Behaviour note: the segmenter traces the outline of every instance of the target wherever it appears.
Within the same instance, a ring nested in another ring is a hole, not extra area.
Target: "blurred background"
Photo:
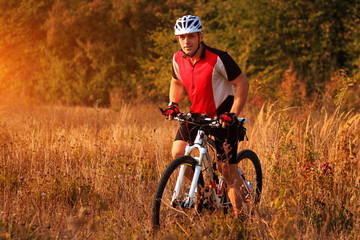
[[[176,19],[186,14],[199,15],[204,27],[204,42],[210,46],[228,51],[241,67],[250,80],[251,86],[249,100],[249,106],[260,106],[267,101],[278,101],[286,106],[301,106],[305,104],[320,104],[331,107],[340,96],[343,100],[341,107],[346,111],[353,109],[360,110],[359,87],[355,84],[359,77],[360,55],[360,2],[356,0],[337,1],[319,0],[274,1],[268,0],[216,0],[212,1],[144,0],[12,0],[0,2],[0,97],[5,98],[15,97],[30,102],[41,102],[72,105],[99,106],[109,106],[124,99],[155,101],[167,101],[168,89],[171,73],[171,59],[173,54],[179,47],[173,34],[173,27]]]

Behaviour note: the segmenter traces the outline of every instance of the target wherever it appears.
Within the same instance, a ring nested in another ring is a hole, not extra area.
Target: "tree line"
[[[96,102],[109,106],[111,92],[120,91],[123,98],[137,98],[155,100],[166,100],[171,73],[171,59],[173,54],[179,47],[173,33],[173,27],[177,18],[186,14],[199,15],[204,27],[204,40],[206,44],[229,52],[249,78],[251,83],[250,100],[255,101],[264,101],[268,99],[282,99],[293,105],[302,104],[305,99],[311,99],[315,96],[326,95],[331,87],[339,90],[347,86],[354,87],[359,92],[355,83],[359,76],[360,58],[360,2],[356,0],[297,0],[293,1],[273,0],[202,0],[198,1],[148,0],[11,0],[0,2],[0,93],[20,94],[30,97],[36,97],[48,102],[60,102],[66,104],[92,105]]]

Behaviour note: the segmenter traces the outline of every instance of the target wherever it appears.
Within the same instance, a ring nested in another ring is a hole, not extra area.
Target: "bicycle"
[[[215,142],[208,132],[208,128],[219,128],[222,126],[216,118],[210,118],[189,113],[184,115],[180,113],[172,119],[182,123],[187,122],[199,126],[196,138],[193,145],[187,145],[185,155],[174,159],[166,168],[160,180],[153,200],[152,225],[154,230],[159,230],[164,223],[172,221],[181,227],[184,224],[192,222],[194,217],[198,216],[204,208],[212,211],[223,208],[225,214],[231,205],[226,193],[226,184],[223,177],[217,170],[217,165],[216,154],[210,158],[209,148],[215,154]],[[246,194],[244,198],[248,204],[256,204],[259,202],[262,189],[262,173],[260,161],[256,154],[250,150],[242,150],[237,155],[238,170],[245,188]],[[246,130],[243,126],[248,120],[244,118],[238,118],[239,130],[243,140],[246,134]],[[192,179],[186,178],[186,172],[193,174]],[[197,149],[197,154],[193,156]]]

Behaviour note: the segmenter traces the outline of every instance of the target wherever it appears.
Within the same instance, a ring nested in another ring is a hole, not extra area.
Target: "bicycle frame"
[[[249,149],[242,150],[236,154],[236,158],[233,165],[228,166],[229,163],[219,164],[217,150],[224,141],[220,139],[216,140],[217,131],[211,129],[223,127],[218,118],[209,118],[204,115],[200,116],[192,113],[184,114],[180,113],[176,116],[168,117],[181,123],[190,123],[195,126],[191,131],[195,131],[195,127],[197,127],[196,137],[194,144],[185,146],[185,154],[176,158],[168,165],[160,179],[154,198],[153,207],[152,223],[154,229],[160,229],[160,224],[165,224],[168,217],[177,224],[191,216],[189,214],[201,214],[203,210],[213,211],[217,209],[222,209],[226,214],[231,206],[232,196],[226,196],[227,188],[224,176],[220,175],[223,171],[227,171],[227,168],[237,166],[240,178],[245,190],[244,197],[252,201],[246,201],[246,204],[253,202],[255,205],[260,197],[262,186],[262,176],[261,165],[256,153]],[[242,125],[248,121],[244,118],[238,118],[239,122],[238,136],[240,136],[239,141],[242,141],[246,135],[246,130]],[[160,108],[161,112],[165,115],[165,111]],[[166,206],[166,209],[161,210],[162,206]],[[188,212],[189,208],[194,208]]]
[[[194,157],[195,160],[197,160],[197,165],[196,165],[190,188],[189,193],[185,202],[184,207],[190,208],[195,201],[194,195],[195,195],[197,185],[202,168],[202,164],[210,164],[210,157],[207,144],[208,137],[202,129],[198,130],[196,138],[193,145],[187,145],[185,151],[185,156],[189,156],[194,149],[198,149],[199,153],[200,153],[198,157]],[[181,166],[173,194],[171,205],[178,197],[179,190],[184,176],[185,170],[185,166]],[[220,207],[220,199],[217,197],[215,197],[216,193],[216,188],[212,187],[212,193],[216,202],[216,207]],[[213,183],[213,171],[212,167],[208,167],[209,173],[209,177]],[[223,180],[221,176],[221,183],[223,183]],[[222,191],[222,186],[221,189]]]
[[[207,164],[211,165],[210,156],[208,150],[207,142],[209,141],[208,137],[203,130],[199,129],[195,140],[193,145],[187,145],[185,149],[185,155],[189,156],[194,149],[198,149],[199,153],[199,156],[194,158],[197,162],[191,184],[189,192],[183,207],[190,208],[195,201],[195,196],[196,188],[202,168],[203,162],[209,171],[209,175],[211,186],[214,182],[214,175],[212,166],[207,166]],[[185,172],[185,167],[184,165],[180,167],[179,174],[177,180],[173,193],[171,204],[178,198],[179,191],[182,183]],[[221,201],[218,196],[216,190],[222,193],[223,189],[223,176],[219,180],[219,190],[215,184],[211,188],[211,192],[216,202],[216,206],[218,209],[221,205]],[[252,186],[251,182],[247,181],[243,175],[240,169],[238,168],[239,173],[244,185],[247,192],[245,199],[251,194],[252,190]],[[247,119],[239,118],[239,121],[247,122]],[[202,161],[205,159],[206,161]]]

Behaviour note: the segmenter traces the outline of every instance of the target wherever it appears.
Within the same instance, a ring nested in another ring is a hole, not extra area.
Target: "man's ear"
[[[203,33],[201,31],[199,34],[200,42],[203,42]]]

